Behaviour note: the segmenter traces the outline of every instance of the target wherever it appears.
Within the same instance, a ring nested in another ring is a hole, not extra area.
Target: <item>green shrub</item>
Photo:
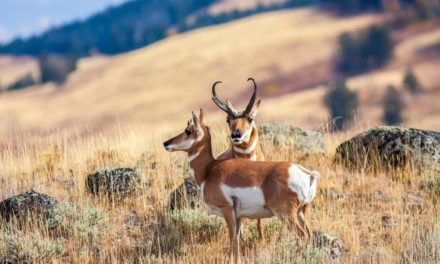
[[[174,211],[167,215],[159,214],[157,222],[149,226],[153,233],[153,242],[150,251],[153,255],[159,256],[168,252],[172,252],[175,254],[184,254],[183,244],[201,243],[217,239],[219,235],[226,234],[225,224],[223,219],[215,216],[210,216],[202,210],[184,209],[182,210]]]
[[[63,246],[59,240],[52,240],[43,236],[38,232],[26,234],[25,233],[13,234],[0,234],[0,263],[48,263],[53,260],[54,257],[59,256],[63,253]]]
[[[276,242],[271,263],[293,263],[310,264],[327,263],[330,261],[328,253],[323,249],[318,248],[314,247],[310,247],[303,248],[298,245],[297,238],[291,233],[286,231]]]
[[[87,206],[83,208],[75,208],[67,204],[60,204],[53,210],[51,212],[48,219],[48,227],[53,233],[69,238],[73,238],[81,243],[82,246],[88,246],[94,248],[98,248],[106,233],[107,217],[101,210]]]
[[[180,211],[175,211],[171,213],[171,219],[179,228],[182,233],[185,237],[189,237],[197,241],[206,241],[210,240],[215,237],[224,230],[224,222],[223,218],[218,217],[214,216],[209,216],[205,211],[199,210],[184,209]]]

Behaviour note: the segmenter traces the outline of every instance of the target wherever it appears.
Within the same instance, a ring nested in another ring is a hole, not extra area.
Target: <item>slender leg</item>
[[[259,239],[260,241],[264,241],[264,237],[262,229],[262,224],[261,219],[258,219],[257,222],[257,227]]]
[[[236,230],[235,241],[233,241],[237,244],[235,246],[236,254],[236,263],[240,263],[240,243],[241,225],[241,218],[236,218]]]
[[[298,221],[303,229],[306,231],[307,235],[306,245],[307,244],[309,244],[312,238],[312,234],[307,224],[305,216],[307,211],[308,206],[307,205],[303,205],[303,206],[299,208],[297,215],[298,217]]]
[[[231,249],[231,254],[230,252],[231,259],[231,263],[239,263],[238,253],[238,246],[237,242],[238,240],[237,235],[237,231],[235,213],[233,208],[231,207],[225,207],[221,209],[229,230],[229,234]]]
[[[297,207],[290,209],[290,213],[284,213],[276,214],[277,217],[286,225],[289,230],[290,231],[294,233],[298,240],[303,240],[306,235],[306,232],[299,223],[297,212],[300,209]]]

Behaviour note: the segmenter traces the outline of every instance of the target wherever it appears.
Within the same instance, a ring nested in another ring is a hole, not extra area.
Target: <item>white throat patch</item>
[[[199,156],[200,153],[198,152],[192,155],[188,156],[189,163]]]
[[[233,146],[235,152],[242,154],[248,154],[254,151],[256,147],[257,143],[258,140],[254,140],[254,141],[251,146],[246,149],[242,149],[236,146]]]

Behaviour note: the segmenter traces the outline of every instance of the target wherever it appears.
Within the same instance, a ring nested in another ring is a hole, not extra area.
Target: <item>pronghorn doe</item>
[[[219,108],[227,113],[227,121],[230,132],[231,147],[216,158],[220,160],[235,158],[245,159],[253,161],[264,161],[265,159],[259,141],[258,131],[254,121],[258,113],[258,109],[260,104],[260,100],[255,104],[257,89],[256,81],[252,78],[248,78],[248,81],[252,81],[254,89],[250,100],[244,111],[239,111],[235,109],[230,101],[226,99],[226,103],[219,98],[216,93],[216,85],[222,83],[221,81],[215,82],[212,87],[212,99]],[[264,239],[262,228],[261,220],[258,218],[257,223],[258,236],[260,240]]]
[[[276,216],[302,239],[306,239],[307,244],[311,238],[311,233],[307,225],[305,213],[301,208],[312,201],[316,194],[317,180],[321,174],[315,171],[311,172],[296,164],[285,162],[251,161],[242,159],[217,160],[213,158],[210,131],[203,121],[203,112],[201,108],[199,118],[193,113],[192,118],[188,123],[184,132],[164,142],[164,146],[167,151],[182,151],[187,152],[190,166],[193,171],[196,183],[201,186],[203,198],[209,213],[224,217],[227,223],[232,250],[231,255],[231,262],[235,259],[235,263],[239,263],[239,236],[242,218],[258,219]]]

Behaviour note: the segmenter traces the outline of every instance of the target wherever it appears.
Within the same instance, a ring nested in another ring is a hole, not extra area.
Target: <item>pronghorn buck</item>
[[[215,160],[212,153],[211,137],[209,129],[203,122],[203,111],[201,110],[198,118],[193,114],[184,131],[184,132],[164,142],[164,146],[167,151],[183,151],[188,154],[189,164],[194,173],[195,182],[201,187],[204,201],[209,213],[224,217],[228,227],[232,251],[231,261],[239,262],[239,236],[242,218],[258,219],[276,216],[301,238],[309,242],[311,238],[311,232],[307,225],[305,212],[302,208],[311,203],[316,194],[317,180],[321,174],[315,171],[311,172],[296,164],[285,162],[252,161],[241,159]]]
[[[252,78],[248,78],[248,81],[252,81],[254,89],[250,100],[244,111],[239,111],[235,109],[230,101],[226,99],[226,103],[219,98],[216,93],[216,85],[223,83],[220,81],[215,82],[212,87],[212,99],[219,108],[227,113],[227,121],[230,132],[231,147],[216,158],[220,160],[235,158],[239,158],[254,161],[264,161],[265,159],[259,141],[258,131],[254,121],[258,113],[258,109],[260,104],[260,100],[255,104],[257,89],[256,81]],[[260,240],[264,240],[261,221],[259,218],[257,224],[258,235]]]
[[[248,81],[252,81],[254,87],[253,94],[245,110],[243,111],[237,111],[228,99],[225,104],[216,94],[216,85],[220,84],[220,81],[215,82],[212,87],[212,99],[218,107],[227,113],[227,122],[230,130],[231,148],[221,154],[217,159],[243,158],[242,159],[265,161],[264,156],[259,142],[258,131],[254,121],[257,115],[260,102],[260,100],[255,104],[257,90],[257,86],[253,78],[249,78]]]

